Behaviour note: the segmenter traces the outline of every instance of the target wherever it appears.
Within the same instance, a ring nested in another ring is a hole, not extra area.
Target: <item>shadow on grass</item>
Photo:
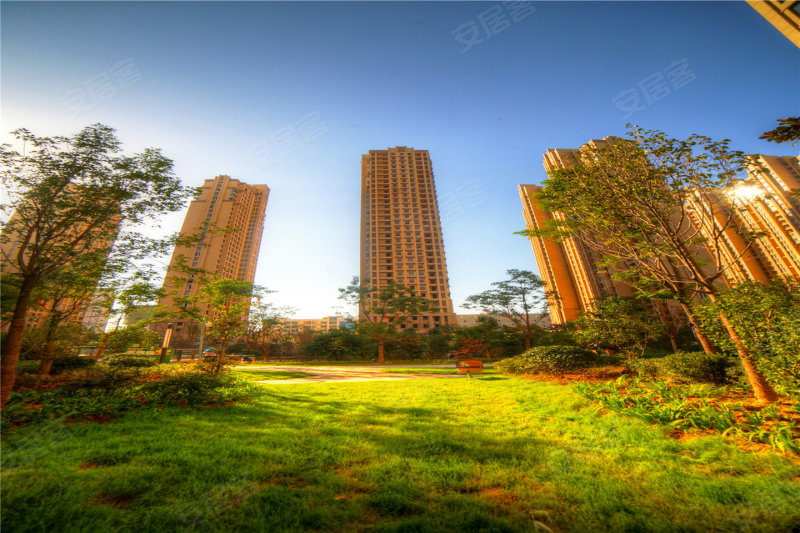
[[[722,443],[694,448],[665,439],[659,430],[619,417],[598,417],[566,388],[493,376],[477,379],[496,382],[483,384],[465,380],[324,385],[262,391],[250,401],[218,409],[136,411],[113,423],[67,426],[57,439],[29,440],[30,446],[12,445],[10,453],[18,460],[3,473],[2,527],[10,531],[74,530],[133,531],[532,531],[538,520],[559,531],[663,531],[748,528],[755,531],[790,530],[799,492],[787,476],[791,469],[776,458],[753,460]],[[738,475],[708,475],[709,464],[737,470]]]

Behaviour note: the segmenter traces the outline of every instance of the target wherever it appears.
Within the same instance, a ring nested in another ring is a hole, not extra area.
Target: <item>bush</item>
[[[502,373],[515,374],[539,373],[559,375],[568,371],[592,366],[600,362],[601,358],[592,352],[575,346],[539,346],[531,349],[518,356],[502,360],[494,364],[495,368]]]
[[[185,373],[165,376],[162,380],[145,384],[139,389],[146,397],[148,401],[152,401],[158,404],[169,404],[173,405],[182,403],[197,404],[209,403],[234,398],[226,397],[224,389],[228,389],[227,393],[241,385],[237,379],[228,374],[212,374],[204,372],[189,372]]]
[[[139,368],[154,367],[158,364],[155,360],[148,357],[124,354],[113,354],[104,358],[104,362],[111,368]]]
[[[100,366],[98,372],[90,373],[79,378],[70,380],[62,385],[62,389],[72,391],[100,389],[106,391],[113,391],[134,381],[136,377],[135,373],[127,370],[111,368],[107,369]]]
[[[657,359],[645,359],[633,360],[628,363],[629,368],[643,377],[662,379],[674,383],[709,383],[720,385],[735,383],[740,379],[742,372],[738,359],[722,354],[708,354],[704,352],[679,352]]]
[[[724,311],[734,329],[747,346],[751,356],[756,362],[758,369],[778,392],[800,397],[800,299],[800,283],[783,279],[774,279],[765,284],[757,282],[745,282],[720,292],[717,303],[708,301],[696,306],[696,311],[703,321],[703,331],[724,351],[735,353],[735,348],[727,332],[720,323],[719,313]]]
[[[69,356],[67,357],[61,357],[53,360],[51,368],[51,374],[58,374],[66,371],[86,369],[96,364],[96,360],[91,357]]]
[[[19,360],[16,366],[16,375],[28,375],[37,374],[40,365],[40,361],[34,360]]]

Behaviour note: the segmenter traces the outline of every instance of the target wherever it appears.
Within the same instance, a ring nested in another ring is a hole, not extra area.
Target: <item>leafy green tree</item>
[[[752,242],[753,237],[735,226],[736,201],[726,201],[720,191],[739,183],[739,176],[745,173],[748,158],[741,152],[730,150],[728,140],[718,142],[699,135],[692,135],[686,140],[671,139],[660,131],[647,131],[631,125],[631,139],[617,139],[605,146],[583,146],[580,157],[568,168],[551,172],[537,198],[545,210],[563,214],[540,236],[577,239],[602,254],[605,266],[615,266],[618,271],[613,277],[626,281],[650,297],[671,297],[679,301],[692,322],[703,325],[689,305],[696,297],[706,297],[716,302],[722,275],[736,260],[717,253],[733,235]],[[719,318],[736,349],[757,399],[762,402],[776,401],[777,395],[757,368],[750,350],[732,326],[725,312],[720,309]],[[713,351],[713,344],[700,333],[699,338],[706,351]],[[698,221],[709,228],[708,234],[702,236],[695,227]],[[709,251],[710,259],[704,261],[699,253],[701,246]]]
[[[580,344],[586,347],[599,350],[608,348],[633,356],[642,356],[647,347],[665,336],[666,330],[659,320],[651,302],[637,298],[627,298],[605,297],[595,301],[593,309],[585,311],[574,322],[576,329],[574,334]]]
[[[132,156],[119,155],[120,145],[111,127],[95,124],[84,129],[72,137],[37,137],[25,128],[12,132],[21,146],[21,152],[8,145],[0,146],[0,176],[10,199],[3,207],[4,214],[13,213],[3,229],[2,240],[10,252],[2,257],[4,271],[19,275],[20,285],[3,349],[0,405],[4,406],[13,387],[26,316],[34,289],[44,277],[67,265],[88,270],[95,268],[96,250],[107,248],[116,241],[113,253],[131,260],[165,248],[135,232],[135,226],[148,221],[151,225],[163,214],[181,209],[194,190],[182,186],[172,172],[172,162],[154,148]]]
[[[452,325],[438,325],[430,330],[425,337],[426,344],[425,351],[429,359],[442,359],[447,357],[453,349],[452,342],[456,328]]]
[[[394,282],[390,282],[384,287],[374,287],[370,285],[369,280],[365,279],[363,284],[356,275],[347,287],[339,289],[341,299],[358,308],[360,317],[359,331],[373,338],[378,346],[378,362],[382,365],[385,361],[385,343],[392,336],[413,316],[437,310],[438,306],[432,301],[416,295],[413,288]]]
[[[277,306],[262,299],[265,294],[272,291],[262,291],[260,295],[256,296],[251,303],[248,325],[244,335],[245,343],[249,348],[255,350],[263,356],[265,361],[269,360],[273,345],[279,345],[286,337],[282,327],[282,320],[295,313],[294,308]]]
[[[770,381],[787,393],[797,397],[800,393],[800,284],[797,280],[773,279],[766,283],[748,282],[721,291],[716,302],[707,301],[697,306],[707,323],[712,326],[711,334],[717,343],[726,351],[733,352],[735,348],[719,319],[720,311],[725,314],[736,331],[752,350],[759,368]]]
[[[478,317],[477,325],[469,327],[460,327],[453,333],[453,345],[456,350],[460,349],[463,343],[474,340],[484,344],[486,349],[482,356],[493,357],[502,355],[506,357],[516,355],[522,352],[524,348],[524,338],[521,332],[516,328],[502,327],[496,319],[488,315]],[[537,327],[532,338],[537,338],[545,331]]]
[[[223,278],[203,285],[197,295],[187,298],[175,299],[180,304],[187,304],[183,317],[192,318],[206,325],[206,335],[220,347],[216,361],[212,368],[213,373],[219,373],[225,365],[226,348],[233,340],[245,335],[249,324],[248,317],[251,301],[255,292],[259,290],[252,282]],[[193,305],[198,303],[205,304],[209,314],[205,316],[200,314],[200,308]]]
[[[135,345],[144,348],[155,346],[159,346],[161,342],[161,338],[159,334],[146,328],[144,325],[134,325],[119,330],[107,341],[106,349],[111,353],[124,353]]]
[[[800,117],[788,117],[783,119],[778,119],[778,121],[781,125],[773,129],[762,134],[759,138],[778,143],[792,142],[792,146],[796,146],[800,140]]]
[[[491,283],[495,288],[476,295],[468,296],[464,306],[473,309],[481,309],[492,315],[504,316],[512,320],[515,326],[524,337],[526,350],[531,348],[531,337],[541,329],[538,325],[544,318],[547,312],[547,302],[543,288],[544,284],[538,276],[530,271],[514,269],[510,269],[506,271],[510,279]]]
[[[49,374],[55,355],[55,345],[58,331],[81,312],[87,310],[95,294],[99,272],[103,262],[98,262],[98,269],[94,272],[79,271],[68,265],[52,272],[43,278],[33,291],[33,297],[36,303],[45,310],[46,314],[45,324],[43,328],[44,338],[44,349],[41,356],[37,382],[45,375]]]
[[[337,361],[359,359],[365,358],[365,351],[364,338],[360,336],[354,331],[348,328],[340,328],[316,334],[311,341],[302,347],[302,351],[305,355],[315,359],[335,360]]]
[[[163,294],[162,288],[151,281],[148,275],[139,270],[128,277],[118,276],[113,276],[106,279],[100,292],[103,294],[104,306],[109,312],[110,319],[115,321],[113,330],[105,332],[97,349],[94,354],[95,359],[100,359],[109,341],[119,332],[122,322],[126,316],[135,311],[148,306],[154,305]],[[154,315],[153,319],[137,324],[141,327],[146,322],[158,319]]]

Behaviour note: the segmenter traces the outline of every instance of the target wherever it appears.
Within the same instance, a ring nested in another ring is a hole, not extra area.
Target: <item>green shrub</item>
[[[657,359],[644,359],[632,360],[627,363],[629,368],[634,371],[642,377],[662,379],[674,383],[711,383],[719,385],[736,383],[743,374],[738,359],[720,353],[710,354],[703,352],[679,352]]]
[[[69,381],[63,384],[62,389],[70,391],[100,389],[106,391],[113,391],[134,381],[137,376],[136,373],[126,369],[122,369],[98,367],[97,371]]]
[[[229,392],[240,384],[236,378],[228,374],[213,374],[205,372],[188,372],[184,373],[166,376],[162,380],[145,384],[140,389],[148,401],[158,404],[167,404],[172,405],[185,403],[194,404],[209,403],[227,399],[225,392]]]
[[[84,369],[92,366],[96,364],[96,360],[91,357],[67,356],[69,357],[61,357],[54,360],[51,367],[51,374],[58,374],[67,371]]]
[[[158,363],[153,359],[144,356],[140,356],[124,354],[113,354],[104,358],[104,362],[111,368],[144,368],[157,366]]]
[[[696,307],[696,311],[703,321],[703,330],[721,350],[733,353],[737,351],[720,321],[719,313],[724,312],[736,332],[746,345],[759,370],[779,393],[800,397],[800,308],[800,283],[783,279],[774,279],[765,284],[758,282],[745,282],[720,292],[717,302],[705,301]]]
[[[40,365],[40,361],[34,360],[19,360],[16,366],[16,375],[26,375],[37,374]]]
[[[495,368],[502,373],[515,374],[539,373],[560,375],[567,371],[593,366],[602,359],[592,352],[575,346],[540,346],[531,349],[518,356],[502,360],[494,364]]]

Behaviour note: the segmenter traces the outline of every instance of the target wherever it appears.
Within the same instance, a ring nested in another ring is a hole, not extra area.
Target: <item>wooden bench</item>
[[[457,372],[460,374],[466,373],[471,379],[471,374],[474,373],[482,372],[484,368],[482,361],[476,360],[461,360],[457,362]]]

